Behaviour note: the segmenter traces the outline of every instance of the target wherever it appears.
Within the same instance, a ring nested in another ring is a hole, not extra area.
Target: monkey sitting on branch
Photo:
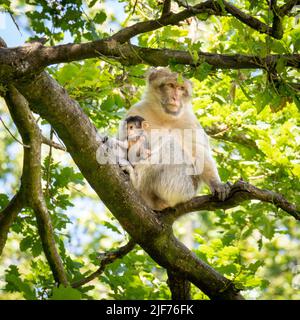
[[[146,120],[148,124],[145,129],[151,141],[149,160],[137,162],[134,167],[133,184],[147,204],[154,210],[161,210],[189,200],[196,195],[201,184],[206,183],[214,195],[224,202],[230,191],[230,185],[221,182],[215,162],[212,156],[207,136],[198,121],[192,110],[192,87],[191,82],[180,75],[171,71],[167,68],[159,68],[150,70],[147,80],[147,88],[141,101],[131,107],[125,118],[139,116]],[[127,126],[121,126],[119,136],[126,136]]]

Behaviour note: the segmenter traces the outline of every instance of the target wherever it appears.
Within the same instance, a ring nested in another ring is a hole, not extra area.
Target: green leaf
[[[256,101],[256,108],[258,113],[260,113],[265,107],[266,106],[272,101],[273,97],[273,96],[269,89],[267,88],[263,93],[259,93],[257,96]]]
[[[257,260],[256,262],[250,264],[247,269],[254,273],[256,273],[257,269],[262,266],[264,265],[264,261]]]
[[[116,226],[107,221],[103,222],[103,225],[107,228],[113,231],[114,232],[121,234],[122,234]]]
[[[219,272],[221,272],[223,274],[232,275],[237,274],[239,270],[238,269],[236,264],[228,264],[230,265],[225,265],[217,268]]]
[[[283,54],[288,52],[287,51],[283,44],[279,41],[275,40],[272,43],[272,48],[275,53]]]
[[[99,24],[101,24],[106,20],[107,16],[105,12],[103,11],[99,11],[101,12],[98,12],[95,16],[93,20],[94,20],[94,23]]]
[[[225,6],[223,0],[217,0],[217,1],[221,8],[223,14],[226,14]]]
[[[8,204],[9,203],[9,199],[7,195],[5,194],[0,194],[0,209],[1,209],[5,208]]]
[[[212,69],[212,65],[209,64],[205,62],[204,62],[199,65],[201,66],[198,66],[195,73],[195,77],[200,81],[202,81],[207,78],[207,77]]]
[[[296,52],[300,51],[300,38],[299,38],[295,40],[294,44],[294,48],[295,52]]]
[[[222,240],[223,244],[226,246],[227,246],[234,241],[236,237],[236,233],[232,231],[228,231],[223,235]]]
[[[90,8],[94,6],[98,0],[91,0],[91,2],[88,2],[88,7]]]
[[[206,21],[210,16],[208,13],[204,12],[204,13],[197,14],[196,16],[198,19],[202,21]]]
[[[29,248],[30,248],[33,242],[33,238],[29,236],[21,240],[19,247],[20,247],[21,252],[23,252],[27,250]]]
[[[13,265],[12,264],[6,272],[5,279],[7,283],[6,286],[6,290],[8,291],[15,292],[19,292],[23,293],[24,298],[28,300],[36,300],[36,296],[34,292],[28,282],[24,281],[20,278],[20,274],[17,267]]]
[[[81,292],[71,287],[65,287],[62,285],[61,284],[58,288],[54,288],[53,290],[53,294],[52,295],[51,300],[80,300],[81,298]]]
[[[8,283],[11,282],[19,289],[17,290],[23,293],[25,299],[30,300],[36,300],[36,297],[34,293],[29,284],[21,280],[21,279],[14,275],[8,275],[6,276],[6,280]]]
[[[260,1],[261,0],[252,0],[250,1],[250,5],[249,9],[251,10],[256,7],[257,7]]]
[[[299,96],[293,95],[293,98],[294,102],[296,105],[299,111],[300,111],[300,100]]]
[[[242,232],[241,239],[245,239],[249,237],[252,233],[253,232],[253,228],[251,227],[248,228],[248,227]]]
[[[282,73],[285,69],[286,65],[286,61],[285,59],[281,57],[281,58],[278,59],[276,66],[276,70],[278,73]]]
[[[34,243],[31,250],[33,257],[35,257],[39,256],[42,252],[42,245],[39,239],[37,239]]]

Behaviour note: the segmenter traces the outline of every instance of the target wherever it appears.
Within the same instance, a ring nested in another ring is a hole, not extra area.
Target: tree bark
[[[191,300],[191,294],[190,289],[191,291],[191,285],[189,281],[184,278],[179,274],[175,272],[169,270],[167,271],[168,277],[168,283],[171,293],[172,300]]]

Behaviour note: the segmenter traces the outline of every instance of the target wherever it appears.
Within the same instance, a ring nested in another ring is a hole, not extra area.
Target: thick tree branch
[[[94,272],[89,276],[79,280],[75,282],[70,285],[74,288],[77,288],[93,280],[103,273],[104,270],[107,265],[113,263],[115,260],[120,259],[133,250],[136,244],[132,239],[127,243],[127,244],[123,246],[116,250],[113,250],[99,255],[100,263],[100,267]]]
[[[169,14],[170,14],[171,8],[171,1],[173,0],[164,0],[163,5],[162,13],[161,17],[163,17]]]
[[[20,82],[18,88],[30,102],[32,109],[48,121],[56,131],[63,141],[72,157],[82,173],[104,203],[115,216],[123,227],[132,237],[155,261],[168,270],[172,270],[179,273],[199,288],[212,299],[243,299],[231,281],[219,274],[208,265],[199,259],[173,236],[171,226],[161,222],[156,214],[147,207],[132,187],[126,176],[118,167],[108,164],[99,164],[96,156],[101,148],[101,143],[95,128],[76,102],[70,98],[64,89],[44,72],[30,83]]]
[[[277,5],[277,0],[270,0],[270,8],[273,14],[272,34],[273,37],[279,39],[281,39],[283,35],[283,31],[282,20],[283,16],[282,16],[279,8]]]
[[[243,55],[215,54],[202,52],[198,52],[199,59],[195,61],[189,52],[177,50],[144,48],[132,45],[128,43],[121,44],[113,40],[99,40],[97,41],[79,44],[68,44],[49,47],[45,47],[40,44],[28,44],[24,47],[10,48],[0,48],[0,82],[6,83],[10,79],[15,79],[34,74],[48,66],[54,64],[104,56],[117,60],[126,65],[134,65],[142,63],[148,64],[154,66],[165,66],[170,64],[170,62],[180,64],[196,66],[204,62],[209,64],[216,68],[227,69],[270,69],[274,68],[279,60],[284,62],[286,66],[300,68],[300,54],[270,55],[264,57]]]
[[[283,35],[284,31],[283,28],[282,21],[285,15],[289,15],[287,14],[292,10],[295,5],[299,4],[299,0],[288,0],[283,6],[279,7],[278,8],[277,1],[278,0],[269,0],[270,11],[271,10],[273,14],[272,33],[271,35],[275,38],[277,39],[281,39]]]
[[[277,8],[276,3],[272,6],[274,14],[274,30],[257,19],[243,12],[229,2],[223,1],[223,5],[220,5],[220,1],[212,0],[208,0],[194,6],[189,6],[184,10],[176,14],[171,12],[156,20],[152,20],[138,23],[126,28],[124,28],[109,38],[92,42],[80,44],[72,44],[50,47],[45,47],[39,42],[29,43],[22,47],[14,48],[0,48],[0,81],[7,81],[11,78],[17,78],[41,71],[47,66],[58,63],[73,61],[102,56],[114,58],[126,64],[148,63],[155,66],[160,65],[167,65],[171,59],[174,63],[196,65],[204,61],[218,68],[231,68],[235,69],[250,68],[269,68],[270,64],[274,66],[280,57],[286,60],[286,65],[289,66],[299,68],[299,54],[291,55],[274,55],[264,58],[255,56],[229,55],[222,55],[199,52],[200,61],[194,61],[188,52],[159,49],[141,48],[127,43],[131,38],[139,34],[157,29],[167,25],[175,25],[184,20],[199,13],[205,13],[217,15],[224,15],[224,10],[260,32],[265,33],[271,36],[282,37],[282,30],[278,27],[282,24],[276,22],[276,16],[280,20],[283,15],[290,10],[295,1],[288,1],[282,8]],[[167,10],[169,6],[169,0],[165,2],[164,10]]]
[[[24,148],[23,171],[21,182],[21,192],[26,200],[26,204],[32,208],[36,215],[39,233],[44,251],[56,282],[68,285],[67,277],[60,257],[57,251],[55,243],[53,229],[50,216],[46,205],[42,191],[41,178],[41,149],[42,137],[40,131],[30,110],[26,99],[16,90],[14,86],[10,85],[5,100],[15,124],[22,137],[23,143],[30,146],[30,148]]]
[[[166,223],[172,223],[181,216],[194,211],[209,210],[213,211],[217,209],[228,209],[240,205],[243,201],[256,199],[265,202],[270,203],[283,210],[293,216],[295,219],[300,220],[300,210],[295,205],[290,203],[281,195],[272,191],[260,189],[242,180],[239,180],[231,187],[231,191],[227,199],[223,201],[218,200],[211,195],[207,195],[196,197],[186,203],[180,204],[172,208],[168,208],[160,212],[159,215]]]
[[[168,281],[167,282],[171,292],[172,299],[175,300],[191,300],[191,291],[190,293],[191,287],[190,282],[184,278],[179,274],[175,272],[167,270],[168,277]]]

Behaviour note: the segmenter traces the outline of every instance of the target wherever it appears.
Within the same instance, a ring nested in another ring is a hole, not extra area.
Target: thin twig
[[[53,141],[53,140],[46,138],[48,137],[42,136],[42,143],[49,146],[50,147],[52,147],[59,150],[66,151],[67,151],[66,147]]]
[[[20,144],[25,148],[30,148],[30,146],[23,143],[17,138],[14,135],[10,130],[1,117],[0,116],[0,120],[4,127],[13,139]]]
[[[48,156],[48,164],[46,170],[46,182],[45,195],[48,196],[49,196],[50,181],[51,177],[51,169],[52,151],[52,146],[50,143],[50,146]],[[53,142],[52,141],[53,137],[53,131],[54,131],[52,127],[51,126],[50,133],[50,137],[49,141]]]
[[[11,199],[11,200],[5,208],[1,211],[0,212],[0,256],[1,256],[3,248],[4,248],[9,230],[13,222],[19,213],[25,205],[24,199],[23,199],[21,190]]]
[[[77,288],[91,281],[99,276],[104,270],[106,266],[107,265],[113,263],[114,261],[123,257],[131,251],[133,250],[136,244],[134,240],[131,239],[127,244],[123,246],[116,250],[111,251],[101,254],[101,258],[100,267],[94,272],[91,275],[80,280],[75,282],[71,285],[73,288]]]

